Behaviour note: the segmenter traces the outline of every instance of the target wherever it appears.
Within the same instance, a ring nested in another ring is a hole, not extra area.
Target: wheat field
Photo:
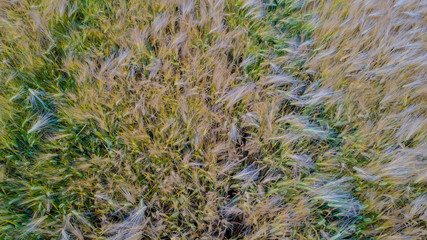
[[[427,56],[426,51],[427,3],[419,0],[0,0],[0,239],[132,239],[246,239],[427,239]]]

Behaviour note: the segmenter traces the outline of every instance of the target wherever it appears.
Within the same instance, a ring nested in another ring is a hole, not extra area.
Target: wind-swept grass
[[[66,1],[0,1],[0,4],[0,199],[0,239],[313,239],[424,238],[426,234],[426,132],[423,36],[424,5],[416,1],[368,1],[224,0]]]

